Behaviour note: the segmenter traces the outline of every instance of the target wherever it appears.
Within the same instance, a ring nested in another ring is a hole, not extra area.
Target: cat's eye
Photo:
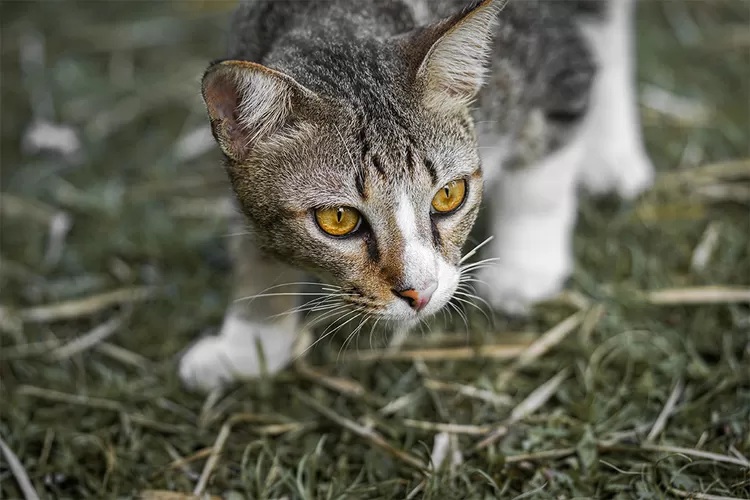
[[[315,210],[315,216],[318,226],[327,234],[338,237],[345,236],[356,231],[360,224],[362,219],[361,215],[356,209],[348,207],[332,207],[319,209]]]
[[[434,196],[432,202],[432,208],[435,213],[446,214],[454,211],[460,207],[465,198],[467,188],[465,179],[458,179],[450,182],[441,188]]]

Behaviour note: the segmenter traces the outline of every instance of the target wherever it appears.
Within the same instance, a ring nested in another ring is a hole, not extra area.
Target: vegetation
[[[344,336],[321,343],[292,370],[205,397],[183,391],[176,376],[176,359],[193,339],[216,330],[228,299],[227,187],[199,97],[199,78],[208,61],[221,55],[229,3],[204,0],[185,2],[2,2],[2,172],[0,278],[0,498],[19,498],[33,490],[42,498],[188,498],[212,495],[224,498],[388,499],[393,498],[750,498],[750,70],[750,4],[745,0],[641,1],[639,16],[640,90],[645,137],[660,174],[655,189],[628,207],[612,201],[587,201],[582,208],[576,239],[577,270],[566,295],[536,308],[528,318],[495,317],[491,323],[470,306],[467,328],[461,318],[437,319],[428,333],[412,335],[401,350],[392,352],[379,332],[343,349]],[[34,138],[45,122],[53,125],[46,145]]]

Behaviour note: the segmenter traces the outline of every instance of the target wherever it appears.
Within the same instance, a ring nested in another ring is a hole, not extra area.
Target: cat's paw
[[[297,336],[294,330],[271,324],[250,322],[234,316],[229,316],[225,319],[220,335],[202,339],[192,346],[179,362],[179,377],[189,389],[206,392],[224,386],[236,380],[256,378],[261,375],[264,368],[267,374],[276,373],[288,365],[292,358],[294,346]],[[262,358],[257,348],[262,347]]]
[[[526,315],[535,303],[551,298],[560,292],[572,271],[572,265],[562,260],[553,263],[541,261],[535,263],[531,261],[521,262],[500,262],[496,265],[484,269],[479,273],[478,277],[483,283],[480,289],[488,302],[496,309],[514,315]]]
[[[590,193],[597,196],[613,193],[626,200],[632,200],[651,187],[654,181],[654,168],[651,161],[641,147],[634,147],[627,149],[602,152],[597,155],[591,155],[586,161],[581,171],[580,181],[584,188]]]

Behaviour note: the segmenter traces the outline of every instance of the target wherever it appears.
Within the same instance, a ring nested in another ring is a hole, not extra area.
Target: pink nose
[[[416,290],[412,288],[403,290],[393,290],[394,294],[403,299],[408,303],[410,307],[416,311],[421,311],[429,302],[438,285],[434,284],[420,291]]]

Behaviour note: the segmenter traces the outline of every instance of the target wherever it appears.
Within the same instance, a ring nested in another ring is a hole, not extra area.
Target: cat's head
[[[482,174],[469,107],[482,83],[495,13],[491,0],[486,0],[442,22],[384,40],[363,40],[313,58],[301,58],[297,67],[267,67],[247,61],[223,61],[210,66],[203,80],[203,93],[214,134],[227,158],[227,169],[236,194],[258,244],[268,255],[311,271],[338,288],[341,299],[373,315],[395,320],[414,320],[435,313],[451,299],[459,283],[461,251],[477,216],[482,193]],[[368,60],[353,59],[358,54]]]

